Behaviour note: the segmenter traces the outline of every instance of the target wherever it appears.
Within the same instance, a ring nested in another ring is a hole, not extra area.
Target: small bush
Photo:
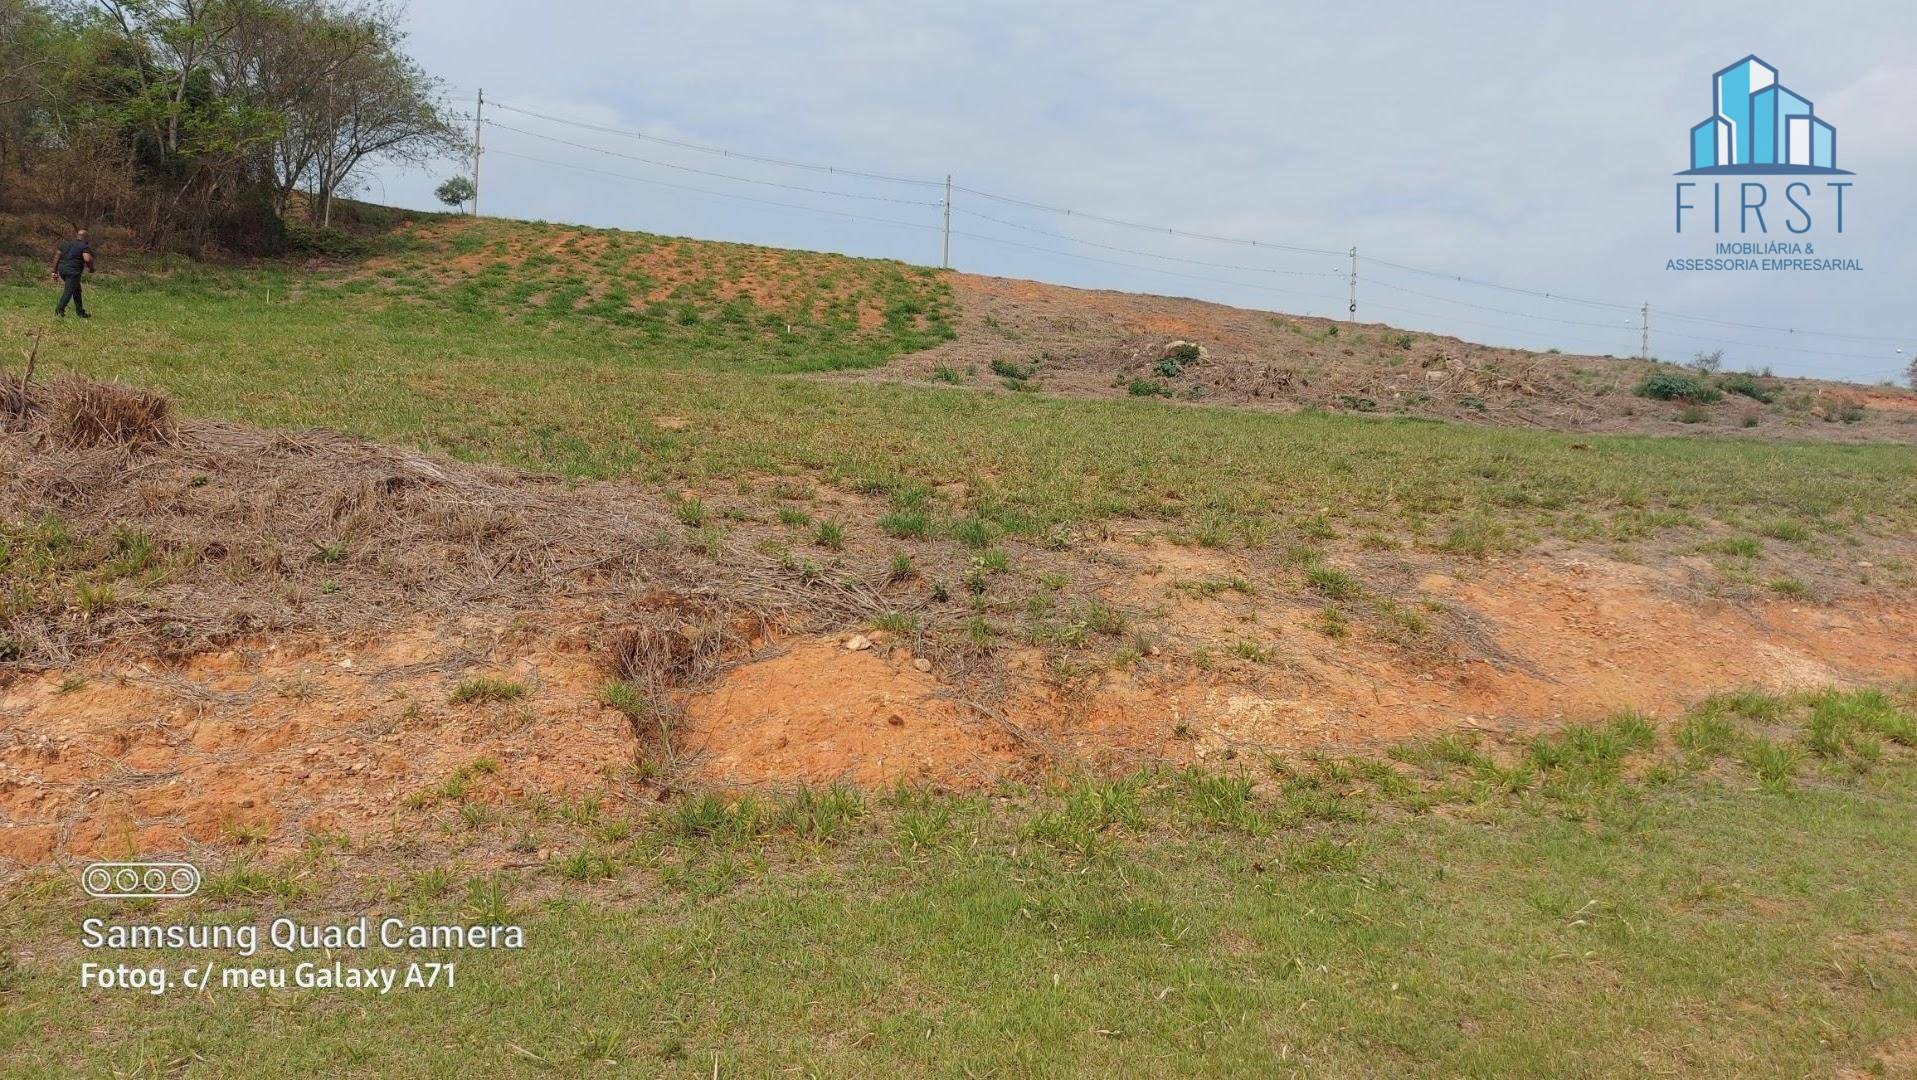
[[[1670,401],[1685,401],[1694,404],[1709,404],[1722,400],[1722,391],[1694,376],[1672,373],[1660,373],[1649,377],[1639,384],[1635,391],[1638,397]]]
[[[1730,393],[1738,394],[1765,404],[1773,403],[1777,397],[1777,392],[1774,386],[1763,382],[1758,376],[1747,372],[1735,372],[1720,376],[1716,381],[1717,387]]]
[[[1035,375],[1035,368],[1031,366],[1021,365],[1005,359],[994,359],[989,365],[993,373],[1005,379],[1020,382],[1029,380]]]
[[[1161,383],[1155,380],[1135,376],[1128,384],[1127,389],[1129,396],[1140,397],[1171,396],[1171,391]]]

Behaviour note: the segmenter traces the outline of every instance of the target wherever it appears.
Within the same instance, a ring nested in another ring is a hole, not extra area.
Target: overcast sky
[[[1549,301],[1391,269],[1384,260],[1544,291],[1652,307],[1653,353],[1675,360],[1721,344],[1727,365],[1881,380],[1917,352],[1917,188],[1917,10],[1906,0],[1854,3],[1561,4],[963,3],[571,0],[411,0],[412,50],[464,105],[482,85],[490,103],[779,158],[929,179],[1130,221],[1360,254],[1359,317],[1503,344],[1635,354],[1638,312]],[[628,158],[488,128],[482,180],[485,213],[939,262],[937,187],[864,180],[718,157],[488,108],[489,119]],[[1673,235],[1674,173],[1688,165],[1688,129],[1711,113],[1711,72],[1754,51],[1838,130],[1838,164],[1853,171],[1840,238],[1820,179],[1812,234],[1794,238],[1773,218],[1769,240],[1812,240],[1817,255],[1859,259],[1858,273],[1684,274],[1665,270],[1667,258],[1711,255],[1706,214]],[[1156,236],[959,193],[954,200],[952,263],[964,270],[1090,286],[1189,295],[1271,310],[1342,314],[1346,259]],[[382,171],[368,195],[424,208],[452,164],[431,173]],[[842,198],[664,168],[629,156],[775,183],[902,200]],[[1842,331],[1875,341],[1715,326],[1678,313],[1773,327]]]

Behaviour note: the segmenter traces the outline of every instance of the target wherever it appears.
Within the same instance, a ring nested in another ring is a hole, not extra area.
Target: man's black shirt
[[[86,241],[75,239],[64,243],[60,249],[57,264],[57,272],[62,276],[68,277],[80,275],[86,268],[85,256],[92,254],[92,249]]]

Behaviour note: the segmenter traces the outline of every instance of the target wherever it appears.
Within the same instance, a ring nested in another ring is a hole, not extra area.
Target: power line
[[[1307,297],[1314,299],[1335,300],[1321,295],[1253,283],[1193,274],[1113,260],[1014,241],[988,235],[954,230],[952,235],[999,245],[1165,275],[1232,286],[1252,290]]]
[[[955,190],[994,201],[1129,229],[1186,238],[1318,255],[1342,256],[1346,252],[1271,241],[1228,237],[1112,218],[1067,208],[1057,207],[967,187],[955,186]]]
[[[1181,263],[1229,270],[1295,276],[1343,276],[1339,271],[1301,271],[1204,261],[1103,244],[1063,234],[1055,233],[954,206],[954,212],[1004,226],[1055,239],[1116,252]]]
[[[1914,337],[1897,337],[1853,334],[1846,332],[1807,330],[1795,328],[1769,326],[1724,320],[1672,311],[1660,311],[1664,315],[1678,319],[1728,327],[1789,334],[1800,334],[1891,344],[1909,344]]]
[[[742,183],[836,197],[916,206],[939,207],[941,203],[919,200],[910,200],[887,196],[822,189],[754,178],[744,177],[626,154],[490,121],[483,122],[489,127],[608,156],[663,168]]]
[[[617,128],[558,117],[495,102],[495,107],[539,119],[603,133],[656,142],[689,150],[766,164],[831,174],[852,176],[887,182],[940,187],[944,181],[883,174],[830,165],[802,162],[753,154],[721,147],[684,141],[638,131]]]
[[[1881,355],[1822,351],[1801,348],[1722,339],[1717,337],[1708,337],[1661,329],[1658,333],[1668,336],[1725,346],[1735,346],[1763,351],[1788,352],[1828,358],[1845,359],[1880,360]]]
[[[488,153],[605,177],[762,205],[803,211],[832,217],[937,232],[938,226],[889,218],[873,217],[825,207],[808,206],[719,191],[650,178],[634,176],[497,149],[489,149]]]
[[[808,206],[758,198],[588,167],[494,148],[487,153],[609,178],[652,185],[716,197],[858,221],[936,232],[941,230],[936,226],[896,219],[857,214],[828,208]],[[1273,288],[1252,283],[1183,273],[1149,266],[1104,259],[1007,240],[983,234],[954,230],[952,235],[985,242],[1167,275],[1250,289],[1304,296],[1314,299],[1327,299],[1316,294]]]
[[[558,124],[763,164],[903,184],[942,187],[948,181],[872,172],[834,165],[789,160],[555,116],[491,101],[498,108]],[[1285,242],[1218,235],[1116,218],[953,184],[949,189],[1000,203],[1157,235],[1311,255],[1344,256],[1346,252]],[[487,121],[490,126],[571,147],[645,164],[738,182],[835,197],[932,207],[950,204],[816,188],[721,173],[636,156]],[[1488,280],[1367,255],[1369,264],[1490,290],[1613,311],[1636,312],[1639,306]],[[1203,261],[1115,246],[1048,231],[954,206],[956,212],[1008,227],[1080,245],[1152,259],[1245,272],[1315,277],[1316,273]],[[1660,308],[1658,314],[1665,318],[1756,332],[1899,344],[1912,338],[1749,323]],[[1487,306],[1421,292],[1374,279],[1381,287],[1478,310],[1567,325],[1612,329],[1612,324],[1570,320]],[[987,236],[961,233],[975,239],[1160,273],[1173,272],[1011,242]],[[1741,342],[1726,344],[1836,358],[1869,358],[1867,354],[1843,353]],[[1259,286],[1187,274],[1172,275],[1251,288]],[[1676,333],[1672,335],[1707,341],[1717,340]],[[936,228],[912,223],[912,228]],[[637,177],[621,178],[654,183]]]
[[[1561,293],[1516,287],[1469,277],[1451,272],[1434,270],[1368,256],[1366,261],[1381,266],[1458,282],[1467,285],[1531,296],[1550,300],[1625,311],[1634,311],[1639,306],[1582,298]]]
[[[1481,305],[1406,288],[1371,277],[1366,283],[1394,291],[1478,310],[1574,326],[1613,329],[1630,326],[1630,322],[1606,323],[1565,319]]]

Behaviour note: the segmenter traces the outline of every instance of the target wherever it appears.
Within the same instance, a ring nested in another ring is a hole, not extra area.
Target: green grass
[[[482,704],[512,702],[525,697],[528,691],[523,682],[492,676],[477,676],[463,680],[456,684],[450,695],[450,701],[456,704]]]
[[[51,323],[44,287],[26,267],[0,282],[0,331],[13,339],[45,327],[42,365],[166,388],[187,412],[281,427],[321,425],[435,451],[581,478],[629,477],[675,490],[755,475],[789,474],[848,488],[938,487],[965,529],[1042,538],[1059,527],[1124,517],[1187,524],[1213,542],[1260,541],[1328,508],[1340,527],[1416,537],[1461,555],[1488,556],[1554,535],[1582,538],[1615,527],[1683,534],[1714,519],[1814,521],[1841,515],[1877,528],[1906,528],[1917,516],[1917,450],[1901,446],[1792,445],[1728,440],[1596,437],[1312,414],[1284,416],[1132,399],[1096,401],[786,377],[779,373],[869,365],[930,342],[926,331],[891,325],[794,340],[757,322],[725,333],[664,319],[626,326],[586,307],[532,316],[494,296],[468,310],[428,285],[415,295],[354,274],[188,268],[167,275],[103,277],[92,323]],[[938,283],[878,263],[872,289],[905,290],[901,304],[939,306]],[[909,535],[921,527],[913,506],[891,524]],[[430,262],[437,253],[413,249],[395,257]],[[662,414],[686,419],[670,431],[652,421]]]
[[[478,873],[457,864],[342,891],[344,861],[306,854],[275,866],[243,853],[169,920],[403,914],[420,921],[507,921],[526,928],[524,950],[459,954],[455,989],[391,994],[92,994],[78,989],[74,926],[84,913],[150,920],[156,912],[80,902],[62,875],[21,887],[0,916],[11,940],[28,946],[3,970],[10,1005],[0,1016],[0,1067],[18,1075],[282,1072],[422,1076],[461,1070],[528,1075],[579,1072],[607,1059],[640,1074],[1243,1075],[1821,1075],[1864,1069],[1908,1034],[1917,1006],[1917,972],[1901,936],[1917,917],[1917,843],[1917,761],[1898,743],[1879,756],[1804,753],[1832,722],[1853,733],[1908,724],[1908,706],[1882,693],[1712,698],[1687,719],[1723,728],[1724,739],[1665,738],[1648,718],[1626,713],[1518,749],[1451,736],[1399,748],[1415,775],[1380,759],[1312,756],[1238,770],[1156,770],[976,796],[812,788],[780,797],[691,795],[612,824],[597,809],[559,813],[579,829],[533,872]],[[516,827],[476,814],[462,831]],[[348,962],[412,960],[374,950]],[[486,771],[474,763],[450,805]]]

